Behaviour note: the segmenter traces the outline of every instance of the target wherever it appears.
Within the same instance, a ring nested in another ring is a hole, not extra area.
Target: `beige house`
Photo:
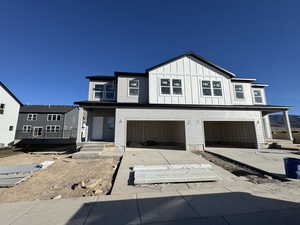
[[[117,72],[112,76],[88,76],[89,86],[88,100],[75,102],[80,108],[77,142],[113,142],[123,150],[126,146],[145,147],[154,147],[174,149],[178,148],[189,151],[203,150],[206,146],[249,147],[256,148],[264,146],[272,137],[268,115],[277,112],[283,112],[288,140],[292,141],[291,129],[288,117],[289,106],[268,105],[265,93],[266,84],[255,83],[256,79],[252,78],[240,78],[231,72],[193,53],[188,53],[176,57],[145,70],[143,73]]]

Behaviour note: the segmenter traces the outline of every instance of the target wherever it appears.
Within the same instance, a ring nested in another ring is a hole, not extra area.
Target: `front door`
[[[102,140],[103,138],[103,119],[105,118],[101,117],[93,117],[92,122],[92,132],[91,139],[94,140]]]
[[[33,135],[34,137],[38,137],[42,136],[42,132],[43,128],[41,127],[34,127],[33,130]]]

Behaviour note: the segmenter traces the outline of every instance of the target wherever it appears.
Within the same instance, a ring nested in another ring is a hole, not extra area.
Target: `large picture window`
[[[113,100],[115,97],[115,90],[113,85],[111,84],[95,84],[94,91],[94,95],[95,99],[96,99],[103,100],[101,99]]]
[[[139,80],[133,79],[135,80],[129,80],[129,96],[138,96],[139,94]]]
[[[244,99],[244,93],[243,86],[241,85],[237,85],[233,86],[235,87],[235,97],[238,99]]]

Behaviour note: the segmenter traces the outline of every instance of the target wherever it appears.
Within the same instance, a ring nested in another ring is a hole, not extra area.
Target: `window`
[[[202,83],[202,87],[203,95],[206,96],[210,96],[212,95],[211,88],[211,82],[209,81],[203,80]]]
[[[138,96],[139,94],[139,80],[129,80],[129,96]]]
[[[23,131],[24,133],[28,133],[32,131],[32,126],[30,125],[24,125],[23,127]]]
[[[114,99],[114,92],[115,94],[114,89],[112,84],[107,84],[105,87],[105,95],[106,99]]]
[[[14,127],[15,126],[9,126],[9,131],[13,131]]]
[[[0,104],[0,114],[4,114],[4,112],[5,104]]]
[[[173,94],[176,95],[182,95],[182,84],[180,79],[173,79],[172,82]]]
[[[161,79],[161,94],[170,94],[171,89],[170,86],[170,79]]]
[[[47,119],[49,121],[60,121],[61,119],[61,114],[48,114]]]
[[[47,125],[46,128],[46,132],[49,133],[58,133],[60,130],[60,126],[58,125]]]
[[[219,81],[213,81],[213,90],[214,96],[222,96],[222,91],[221,82]]]
[[[263,101],[262,94],[260,90],[255,90],[253,91],[255,103],[263,103]]]
[[[96,99],[100,99],[98,100],[106,99],[111,100],[115,98],[115,93],[114,86],[111,84],[95,84],[94,93],[95,100]]]
[[[30,121],[36,121],[37,119],[37,114],[28,114],[27,120]]]
[[[236,99],[244,99],[244,95],[243,86],[241,85],[237,85],[233,86],[235,87],[235,93]]]

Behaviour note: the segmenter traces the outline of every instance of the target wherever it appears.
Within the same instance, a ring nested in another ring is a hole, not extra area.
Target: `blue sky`
[[[300,1],[280,0],[225,1],[219,0],[202,1],[198,0],[192,1],[159,1],[153,0],[111,1],[43,0],[27,1],[1,0],[0,8],[0,80],[8,86],[24,104],[72,104],[75,100],[87,100],[87,81],[84,76],[94,74],[102,74],[109,75],[116,71],[142,72],[147,68],[185,52],[192,51],[229,70],[241,77],[255,77],[257,81],[271,84],[267,89],[268,103],[271,104],[296,106],[290,113],[300,113],[299,89],[300,37]]]

